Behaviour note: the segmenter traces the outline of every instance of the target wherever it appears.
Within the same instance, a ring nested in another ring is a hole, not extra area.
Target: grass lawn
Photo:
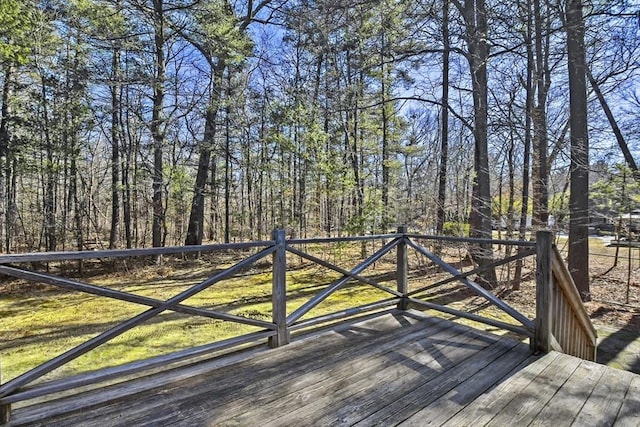
[[[1,379],[3,383],[76,346],[149,308],[140,305],[39,284],[13,281],[0,285],[0,364]],[[260,330],[259,328],[226,321],[166,311],[56,370],[49,374],[46,379],[58,378],[168,353]],[[148,266],[125,272],[100,273],[90,278],[76,279],[92,284],[158,299],[165,300],[198,283],[233,263],[228,260],[221,261],[217,259],[214,267],[212,262],[171,260],[161,267]],[[271,276],[269,262],[263,263],[230,279],[223,281],[184,301],[185,305],[212,309],[265,321],[271,321]],[[314,296],[330,282],[341,275],[316,265],[305,264],[304,268],[294,266],[287,272],[288,314]],[[304,318],[309,318],[391,296],[368,285],[351,284],[329,297]],[[381,262],[370,274],[379,275]]]

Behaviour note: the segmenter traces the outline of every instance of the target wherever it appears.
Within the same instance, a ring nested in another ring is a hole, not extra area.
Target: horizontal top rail
[[[124,258],[128,257],[179,254],[202,252],[210,252],[222,250],[248,249],[272,246],[276,244],[274,240],[186,246],[161,247],[153,248],[115,249],[76,251],[38,252],[10,254],[0,254],[0,264],[5,264],[27,262],[47,262],[92,259]],[[408,233],[390,233],[385,234],[339,237],[322,237],[287,239],[287,244],[291,245],[304,244],[335,243],[379,240],[384,239],[392,239],[403,236],[411,238],[454,242],[499,244],[526,247],[535,247],[535,242],[519,240],[500,240],[447,236],[442,236]]]
[[[288,245],[297,244],[331,243],[351,242],[360,241],[366,241],[386,239],[393,239],[404,235],[401,233],[392,233],[388,234],[367,235],[359,236],[335,237],[320,237],[308,238],[288,239],[286,240]]]
[[[116,249],[81,251],[59,252],[36,252],[20,254],[4,254],[0,255],[0,264],[4,264],[26,262],[47,262],[71,260],[93,259],[100,258],[120,258],[140,256],[166,255],[170,254],[204,252],[210,252],[222,250],[243,249],[248,249],[272,246],[276,243],[272,240],[268,241],[263,241],[232,243],[203,245],[166,247],[131,249]]]
[[[499,245],[508,245],[526,247],[535,247],[535,241],[515,240],[503,240],[495,239],[475,238],[465,237],[447,236],[427,235],[411,233],[406,233],[405,237],[417,239],[447,241],[452,242],[475,243],[483,243]]]

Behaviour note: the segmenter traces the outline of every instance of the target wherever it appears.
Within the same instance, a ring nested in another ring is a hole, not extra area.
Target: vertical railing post
[[[535,351],[549,352],[551,348],[552,320],[552,243],[553,237],[552,232],[543,230],[536,233],[536,326],[534,341],[531,345]]]
[[[397,308],[401,310],[407,310],[409,305],[409,300],[407,296],[408,290],[408,268],[407,245],[404,239],[404,236],[407,231],[407,226],[398,226],[397,233],[402,235],[403,240],[397,245],[397,267],[396,274],[397,288],[398,292],[402,294],[402,299],[398,304]]]
[[[0,425],[2,425],[6,424],[10,421],[11,415],[11,404],[7,403],[8,404],[0,404]],[[2,385],[2,364],[0,359],[0,385]]]
[[[273,254],[272,289],[272,318],[277,327],[277,334],[269,339],[269,345],[273,348],[288,344],[289,342],[289,333],[286,323],[286,244],[285,229],[278,229],[273,231],[273,239],[275,240],[276,250]]]
[[[3,425],[9,423],[11,415],[11,405],[7,403],[8,404],[0,404],[0,425]]]

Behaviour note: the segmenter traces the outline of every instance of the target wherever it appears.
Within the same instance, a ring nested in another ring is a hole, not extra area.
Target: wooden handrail
[[[59,287],[148,306],[148,310],[118,325],[27,372],[0,385],[0,425],[9,421],[12,403],[126,375],[135,375],[169,361],[174,362],[212,351],[267,338],[272,347],[288,344],[290,332],[372,311],[379,311],[393,305],[402,310],[408,309],[409,303],[482,322],[529,336],[535,333],[535,323],[486,290],[469,280],[468,276],[478,273],[476,269],[464,273],[457,271],[411,239],[428,240],[439,237],[409,234],[405,227],[399,227],[395,234],[333,238],[287,239],[283,230],[274,231],[273,239],[268,241],[181,247],[0,255],[0,273],[36,282],[45,283]],[[75,260],[160,255],[164,254],[256,248],[261,250],[165,301],[107,288],[50,274],[32,271],[17,265],[28,262],[51,262]],[[201,316],[259,327],[261,331],[202,346],[91,373],[33,385],[32,383],[46,374],[166,310],[170,310],[190,315]],[[272,317],[271,322],[183,304],[186,299],[252,265],[258,260],[272,254]],[[410,246],[453,276],[434,285],[441,286],[456,279],[513,317],[522,327],[490,319],[420,300],[416,295],[427,288],[409,291],[407,250]],[[343,275],[287,316],[286,261],[287,252],[298,256]],[[306,244],[367,241],[382,240],[387,243],[350,270],[309,254],[293,245]],[[366,284],[386,293],[391,297],[305,320],[300,319],[336,291],[352,281]],[[396,248],[396,290],[360,274]],[[492,268],[532,254],[528,252],[497,261],[488,267]],[[490,242],[533,247],[532,242],[500,241]],[[440,237],[444,241],[477,242],[486,240]]]
[[[306,314],[313,308],[323,301],[336,291],[340,289],[351,280],[351,273],[357,275],[373,264],[392,249],[398,245],[400,239],[395,239],[385,245],[373,254],[365,259],[355,267],[347,274],[343,275],[343,277],[333,282],[311,299],[305,303],[288,316],[287,317],[287,326],[293,326],[300,318]]]
[[[221,244],[200,245],[172,247],[163,247],[128,249],[113,249],[94,251],[89,250],[85,251],[41,252],[19,254],[0,254],[0,264],[11,264],[29,262],[53,262],[92,259],[102,259],[129,258],[139,256],[151,256],[207,252],[212,252],[220,250],[243,249],[249,249],[267,247],[274,245],[274,241],[255,241],[253,242],[227,243]]]
[[[538,350],[546,352],[553,350],[558,351],[588,360],[595,361],[597,345],[597,334],[586,311],[574,282],[558,250],[552,243],[553,237],[551,232],[545,231],[539,231],[536,236],[537,250],[536,303],[536,333],[533,345]]]
[[[536,328],[534,322],[499,298],[494,295],[486,289],[466,277],[462,277],[457,280],[477,295],[484,298],[493,305],[501,310],[523,325],[524,327],[532,331]],[[419,253],[426,257],[445,271],[449,273],[453,276],[463,276],[460,271],[445,262],[434,254],[428,251],[423,247],[410,240],[409,245],[415,249]]]
[[[596,343],[597,339],[597,333],[589,317],[589,315],[580,297],[579,292],[567,267],[563,260],[558,248],[554,244],[553,249],[552,267],[554,280],[555,284],[560,287],[572,308],[574,314],[577,318],[580,326],[591,342]]]
[[[208,288],[218,282],[253,264],[273,252],[274,248],[267,248],[222,271],[166,300],[160,305],[151,308],[109,329],[81,344],[61,354],[31,370],[5,383],[0,386],[0,397],[3,397],[15,391],[54,370],[66,364],[93,349],[121,335],[136,326],[167,310],[171,310],[183,301]]]

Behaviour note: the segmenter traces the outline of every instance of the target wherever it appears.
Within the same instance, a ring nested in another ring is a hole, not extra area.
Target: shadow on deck
[[[527,344],[414,311],[401,312],[393,310],[299,336],[291,344],[275,349],[257,347],[212,358],[133,380],[58,399],[15,408],[10,425],[85,426],[134,426],[155,425],[208,426],[236,425],[240,426],[363,425],[448,425],[452,426],[509,425],[637,425],[640,419],[640,376],[555,352],[533,356]]]

